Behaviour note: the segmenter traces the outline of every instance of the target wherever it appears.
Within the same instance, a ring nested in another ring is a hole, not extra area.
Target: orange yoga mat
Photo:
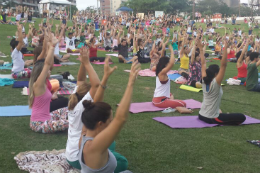
[[[31,57],[35,55],[33,54],[23,54],[23,56],[27,57]]]

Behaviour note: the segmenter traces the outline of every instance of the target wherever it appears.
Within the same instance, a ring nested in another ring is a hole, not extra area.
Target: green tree
[[[155,12],[153,11],[164,11],[165,13],[172,14],[176,14],[178,10],[178,12],[184,12],[188,10],[189,6],[188,0],[129,0],[125,2],[120,5],[129,7],[133,9],[135,13],[137,13],[139,12],[147,14],[148,12],[153,13]]]

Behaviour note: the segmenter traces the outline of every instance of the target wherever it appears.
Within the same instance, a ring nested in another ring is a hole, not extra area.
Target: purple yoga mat
[[[153,118],[154,120],[164,124],[172,128],[178,128],[176,129],[183,128],[181,129],[192,128],[203,128],[219,126],[218,124],[208,124],[200,120],[199,120],[198,116],[179,116],[175,117],[157,117]],[[260,120],[258,119],[253,118],[248,116],[246,116],[246,120],[242,125],[256,124],[260,124]]]
[[[132,113],[137,114],[135,113],[148,112],[154,112],[161,111],[167,108],[159,108],[154,106],[152,102],[142,102],[140,103],[132,103],[130,106],[129,112],[130,111]],[[201,107],[201,102],[191,99],[187,99],[189,100],[183,100],[186,104],[186,108],[191,109],[200,109]]]

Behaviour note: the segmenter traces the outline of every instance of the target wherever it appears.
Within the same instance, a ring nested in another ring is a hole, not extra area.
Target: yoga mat
[[[31,57],[35,55],[33,54],[23,54],[23,56],[27,57]]]
[[[139,76],[146,77],[156,77],[156,73],[155,72],[150,70],[151,69],[145,69],[140,71],[139,72]],[[175,70],[171,70],[166,74],[168,75],[177,73],[179,72]],[[126,72],[132,72],[129,70],[123,70]]]
[[[28,87],[29,83],[29,81],[15,81],[13,85],[13,88],[21,88]]]
[[[0,74],[0,78],[2,78],[13,79],[12,74]]]
[[[28,105],[25,106],[8,106],[0,107],[0,116],[8,116],[12,117],[19,116],[30,116],[31,114],[31,108],[30,110]]]
[[[144,112],[153,112],[162,111],[167,108],[159,108],[155,106],[154,106],[152,102],[142,102],[140,103],[131,103],[129,111],[130,112],[134,114]],[[189,100],[183,100],[186,104],[186,108],[191,109],[197,109],[201,108],[201,102],[191,99],[187,99]]]
[[[76,56],[81,54],[79,53],[68,53],[69,54],[73,56]],[[61,53],[67,54],[67,52],[66,50],[60,50]]]
[[[104,65],[106,63],[104,62],[92,62],[92,64],[100,65]],[[109,62],[109,64],[113,64],[113,62]]]
[[[14,79],[4,78],[0,78],[0,86],[4,86],[13,85],[14,81]]]
[[[10,64],[6,64],[2,66],[0,66],[0,70],[11,70],[12,68],[12,63],[8,63]]]
[[[29,85],[29,81],[15,81],[13,85],[13,88],[22,88],[27,87],[28,89]],[[69,81],[76,84],[78,82],[76,81]],[[63,88],[65,87],[61,84],[63,83],[60,83],[60,87]]]
[[[153,118],[154,120],[164,124],[172,128],[184,128],[182,129],[191,128],[203,128],[210,127],[221,126],[223,125],[213,124],[209,124],[204,122],[200,120],[199,120],[198,116],[178,116],[176,117],[157,117]],[[246,120],[245,121],[242,125],[256,124],[260,124],[260,120],[258,119],[253,118],[248,116],[246,116]]]
[[[176,73],[174,74],[172,74],[168,75],[168,78],[173,81],[174,81],[181,76],[180,74]]]
[[[181,85],[180,88],[181,89],[194,92],[198,92],[202,91],[202,88],[198,89],[200,88],[195,88],[191,86],[185,85]]]
[[[106,54],[106,56],[111,56],[118,57],[118,54]]]
[[[64,65],[76,65],[80,63],[70,62],[62,62],[59,64]]]
[[[53,64],[53,67],[59,67],[63,65],[60,64]]]

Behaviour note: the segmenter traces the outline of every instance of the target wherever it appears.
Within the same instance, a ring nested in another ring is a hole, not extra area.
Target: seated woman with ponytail
[[[85,129],[79,143],[80,149],[78,157],[81,167],[81,172],[88,173],[98,172],[101,173],[110,173],[117,172],[117,162],[116,158],[112,152],[108,148],[113,142],[127,120],[129,112],[129,109],[133,91],[133,87],[139,71],[140,70],[140,66],[137,61],[134,61],[132,65],[128,84],[126,90],[117,110],[114,119],[111,106],[104,102],[97,102],[93,103],[87,100],[83,101],[83,105],[85,109],[83,113],[81,118]],[[100,92],[104,92],[103,79],[101,84],[96,94]]]
[[[211,65],[207,68],[206,67],[205,57],[202,57],[201,61],[202,65],[202,78],[203,100],[201,108],[199,112],[199,119],[207,123],[212,124],[233,125],[238,125],[242,123],[246,120],[246,118],[244,114],[237,113],[233,113],[227,114],[221,113],[220,109],[221,98],[223,94],[223,89],[222,91],[221,83],[224,77],[227,65],[227,42],[225,39],[225,48],[223,56],[221,61],[221,65],[220,69],[219,66],[215,64]],[[201,42],[198,44],[202,44]]]
[[[45,35],[46,42],[48,39],[47,56],[45,61],[40,60],[35,62],[31,75],[29,86],[30,91],[29,96],[29,105],[31,109],[32,107],[32,112],[30,122],[30,127],[33,131],[43,133],[52,133],[65,130],[68,128],[67,113],[67,108],[63,108],[50,113],[50,104],[52,96],[51,91],[51,86],[48,80],[50,76],[50,70],[53,64],[54,52],[54,48],[58,42],[54,35],[46,32]]]
[[[186,103],[180,100],[174,100],[174,98],[172,94],[171,96],[170,89],[170,81],[168,78],[167,74],[172,68],[175,62],[174,53],[173,49],[171,45],[169,45],[169,48],[171,52],[171,56],[170,60],[168,57],[161,57],[156,67],[156,88],[154,92],[154,97],[152,101],[154,105],[155,106],[161,108],[165,108],[172,107],[170,108],[182,107],[186,107]]]

